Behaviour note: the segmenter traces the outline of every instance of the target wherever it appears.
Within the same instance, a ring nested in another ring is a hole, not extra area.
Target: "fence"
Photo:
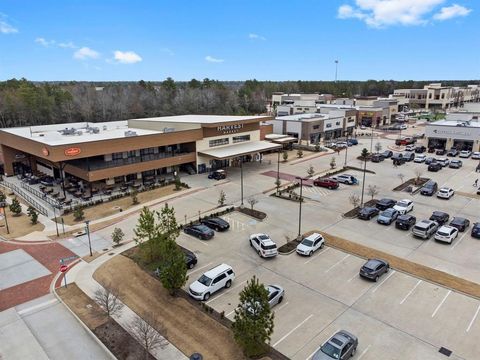
[[[24,182],[21,182],[21,187],[23,188],[37,197],[42,199],[44,201],[53,206],[57,208],[61,207],[61,204],[56,200],[51,198],[46,194],[32,187]]]
[[[14,184],[1,180],[0,183],[1,184],[6,187],[10,189],[18,196],[35,208],[37,211],[43,215],[48,217],[48,211],[44,206],[39,203],[17,186]]]

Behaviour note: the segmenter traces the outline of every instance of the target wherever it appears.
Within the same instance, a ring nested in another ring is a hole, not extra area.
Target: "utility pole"
[[[309,180],[306,178],[300,177],[296,177],[297,180],[300,180],[300,194],[299,211],[299,215],[298,234],[298,239],[300,239],[301,235],[301,217],[302,211],[303,193],[302,188],[303,190],[303,181]]]
[[[277,193],[278,195],[280,182],[279,177],[279,172],[280,156],[280,150],[279,148],[277,155],[277,184],[276,182],[277,188]]]
[[[243,186],[243,161],[242,157],[240,157],[240,161],[241,175],[241,207],[245,206],[244,205],[244,201]]]
[[[335,61],[335,83],[337,83],[338,66],[339,61],[338,59],[336,60]]]
[[[92,252],[91,241],[90,235],[89,222],[91,221],[87,220],[85,222],[86,226],[86,230],[88,238],[89,248],[90,256],[93,256]]]

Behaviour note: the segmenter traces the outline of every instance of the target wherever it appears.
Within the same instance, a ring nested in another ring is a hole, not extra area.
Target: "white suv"
[[[446,187],[441,187],[437,193],[437,197],[439,198],[450,199],[454,194],[454,190],[450,188]]]
[[[314,233],[309,236],[303,239],[300,244],[298,244],[296,248],[296,252],[301,255],[311,256],[316,250],[323,248],[325,241],[321,234],[315,233]]]
[[[399,214],[403,215],[413,210],[413,201],[412,201],[408,199],[404,199],[399,201],[393,206],[393,209],[397,210],[399,213]]]
[[[231,266],[225,264],[221,264],[209,270],[202,275],[199,279],[192,283],[189,287],[189,293],[194,299],[199,300],[208,300],[212,294],[223,288],[229,288],[235,278],[235,274]]]
[[[266,234],[260,233],[258,234],[254,234],[249,237],[250,246],[255,249],[260,257],[275,257],[278,253],[276,243],[271,240],[271,238]]]
[[[453,240],[458,236],[458,229],[454,227],[445,225],[439,228],[435,234],[434,237],[435,240],[452,244]]]

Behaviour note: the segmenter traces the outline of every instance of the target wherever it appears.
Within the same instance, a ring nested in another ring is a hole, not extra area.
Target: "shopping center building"
[[[272,119],[267,116],[231,116],[186,115],[180,116],[135,119],[101,123],[70,123],[64,124],[0,129],[0,149],[6,176],[32,174],[46,175],[58,180],[64,180],[70,178],[80,179],[89,184],[112,185],[129,181],[152,182],[162,176],[171,174],[178,169],[193,173],[203,173],[217,168],[229,166],[234,162],[260,160],[263,152],[277,150],[280,145],[260,140],[260,123]]]

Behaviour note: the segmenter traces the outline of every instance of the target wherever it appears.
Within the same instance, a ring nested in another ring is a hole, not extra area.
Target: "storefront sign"
[[[480,127],[474,127],[452,126],[444,126],[431,124],[426,126],[425,131],[425,136],[433,138],[449,138],[459,140],[478,140],[480,137]]]
[[[243,124],[236,124],[232,125],[218,126],[217,129],[218,132],[222,132],[223,134],[227,134],[239,132],[242,128],[243,130]]]
[[[45,156],[49,156],[49,151],[48,149],[44,147],[43,149],[42,147],[42,154]]]
[[[73,147],[65,149],[64,154],[67,156],[75,156],[81,153],[81,149],[76,147]]]

